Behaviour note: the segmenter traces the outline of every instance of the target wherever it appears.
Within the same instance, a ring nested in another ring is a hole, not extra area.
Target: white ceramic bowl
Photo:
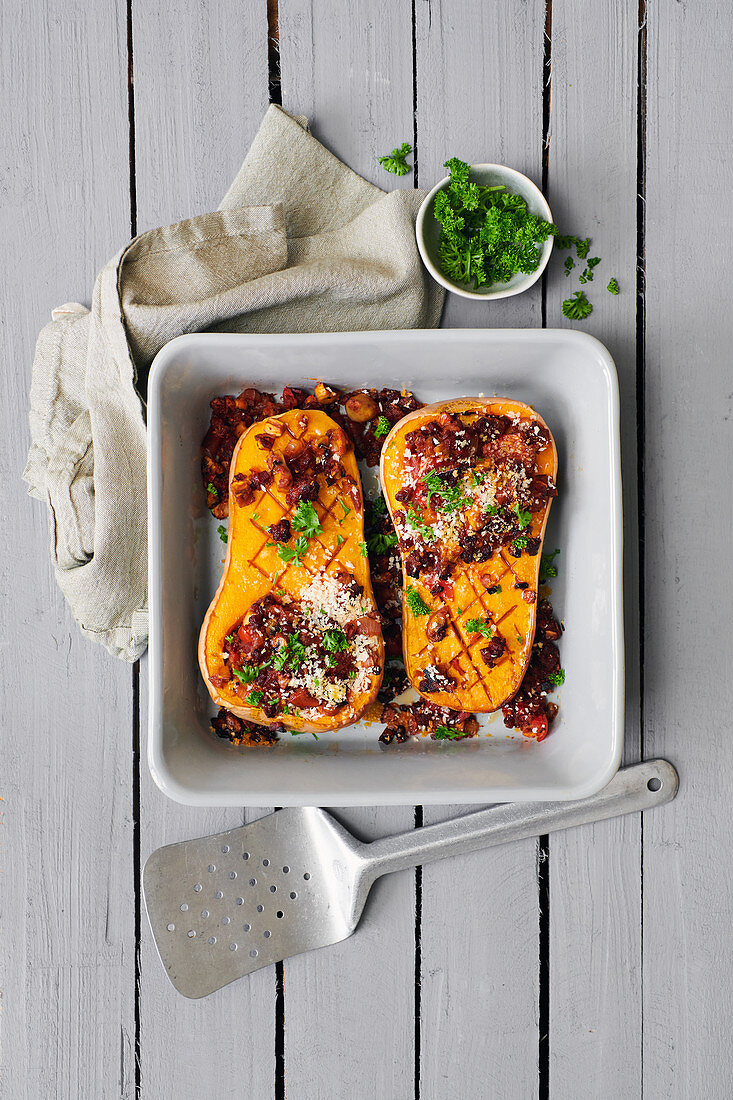
[[[543,246],[539,264],[536,270],[529,274],[518,273],[509,282],[471,289],[469,284],[453,282],[444,275],[439,266],[438,249],[441,227],[433,213],[433,205],[436,194],[448,185],[450,177],[446,177],[433,187],[424,200],[418,212],[416,223],[416,238],[419,251],[426,268],[434,279],[446,289],[465,298],[480,300],[505,298],[524,292],[539,279],[549,260],[552,251],[554,238],[550,236]],[[525,199],[529,212],[548,221],[553,221],[550,208],[542,193],[530,179],[516,170],[497,164],[477,164],[471,166],[471,180],[483,186],[492,186],[503,184],[509,192],[520,195]]]

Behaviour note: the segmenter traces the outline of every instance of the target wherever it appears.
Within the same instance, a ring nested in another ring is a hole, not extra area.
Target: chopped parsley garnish
[[[337,534],[337,547],[340,547],[345,541],[345,539],[339,534]]]
[[[368,552],[367,547],[367,543],[364,541],[359,541],[358,544],[360,554],[362,557],[366,557]]]
[[[251,518],[253,523],[254,522],[259,518],[259,517],[257,512],[254,512]]]
[[[248,695],[246,701],[250,706],[258,706],[261,701],[264,697],[264,691],[260,690],[253,690]]]
[[[217,528],[217,532],[222,542],[226,544],[228,540],[227,530],[221,523]]]
[[[339,520],[340,525],[346,518],[350,512],[350,509],[347,507],[342,498],[339,498],[339,502],[344,512],[343,519]]]
[[[464,735],[463,731],[456,728],[443,725],[439,725],[434,731],[434,736],[436,740],[449,739],[461,739]]]
[[[584,259],[587,257],[591,242],[589,238],[582,239],[576,236],[556,234],[555,239],[555,246],[561,250],[567,250],[575,246],[577,255],[579,259]]]
[[[387,511],[387,506],[384,499],[381,495],[371,503],[372,512],[376,515],[386,515]]]
[[[513,541],[510,547],[514,556],[519,557],[522,550],[526,549],[528,542],[528,537],[525,535],[521,535]]]
[[[310,538],[322,533],[323,529],[314,506],[311,502],[306,502],[300,501],[293,514],[292,522],[292,526],[294,530],[303,532],[306,537]]]
[[[225,637],[225,642],[226,642],[231,645],[234,641],[235,637],[233,632],[231,633]]]
[[[422,598],[417,590],[412,586],[408,586],[405,592],[405,600],[409,609],[414,616],[418,617],[430,613],[431,609]]]
[[[349,647],[348,641],[344,632],[340,629],[332,628],[325,631],[323,637],[323,643],[324,647],[327,651],[332,653],[346,651]]]
[[[207,492],[211,493],[217,496],[219,495],[219,491],[215,485],[211,481],[207,485]]]
[[[406,512],[406,519],[409,525],[426,541],[432,541],[435,537],[432,527],[424,521],[422,517],[412,505]]]
[[[403,142],[400,146],[392,150],[390,154],[377,157],[378,163],[389,173],[399,176],[404,176],[410,171],[410,167],[406,162],[406,158],[412,151],[411,144]]]
[[[466,621],[465,626],[466,630],[472,633],[478,633],[486,638],[491,638],[493,634],[493,628],[489,622],[485,619],[474,618]]]
[[[375,438],[380,438],[388,435],[391,429],[391,425],[388,419],[383,414],[378,417],[377,423],[374,429],[374,434]]]
[[[517,640],[521,643],[519,644],[524,644],[524,638],[521,634],[517,632],[516,634]]]
[[[291,633],[288,637],[284,646],[279,649],[273,660],[273,664],[276,669],[282,672],[286,667],[296,672],[305,659],[306,650],[297,633]]]
[[[613,295],[618,295],[620,290],[618,282],[616,278],[612,277],[609,282],[606,289]]]
[[[437,496],[442,502],[442,510],[447,513],[453,512],[462,507],[470,506],[471,502],[464,494],[462,488],[458,485],[448,485],[439,474],[433,471],[423,477],[423,481],[427,488],[427,507],[436,507],[430,504],[433,496]]]
[[[461,283],[471,283],[478,287],[507,282],[518,272],[529,274],[537,269],[541,256],[540,245],[556,232],[556,227],[540,217],[531,214],[522,196],[508,192],[503,185],[486,187],[469,180],[470,165],[453,157],[443,165],[451,171],[448,186],[436,194],[432,212],[442,228],[438,249],[441,269],[448,278]]]
[[[530,524],[531,518],[531,512],[521,510],[518,503],[516,503],[511,507],[516,516],[520,530],[525,529]]]
[[[582,320],[589,316],[593,307],[581,289],[569,298],[563,301],[562,308],[563,314],[570,319],[577,320]]]
[[[550,672],[547,677],[548,681],[554,685],[559,686],[565,682],[565,669],[559,669],[558,671]]]
[[[276,545],[278,555],[283,562],[291,562],[300,563],[308,548],[308,537],[304,534],[297,537],[294,541],[292,547],[286,544],[274,544],[268,543],[268,545]]]
[[[259,675],[266,665],[258,666],[244,666],[242,669],[232,668],[233,675],[243,684],[250,684],[254,682],[258,679]]]
[[[556,549],[550,553],[542,553],[539,572],[539,582],[544,583],[550,578],[557,577],[557,568],[553,563],[556,556],[560,553],[560,549]]]

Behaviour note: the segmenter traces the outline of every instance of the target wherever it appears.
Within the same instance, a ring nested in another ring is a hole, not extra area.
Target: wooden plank
[[[31,1100],[43,1096],[134,1097],[134,899],[131,852],[132,720],[131,670],[82,638],[56,586],[50,561],[48,508],[29,498],[19,476],[29,444],[26,411],[35,338],[53,308],[70,299],[89,300],[96,272],[129,233],[127,102],[124,5],[88,5],[74,0],[32,6],[11,0],[0,15],[0,79],[5,110],[2,132],[3,201],[0,207],[0,231],[13,271],[0,288],[5,346],[0,409],[3,455],[0,460],[3,525],[0,539],[3,603],[2,769],[0,922],[3,929],[0,957],[2,1085],[4,1095]],[[17,678],[21,671],[33,680],[24,691]]]
[[[636,350],[636,159],[637,10],[628,5],[597,0],[555,0],[552,9],[552,63],[548,198],[556,221],[564,232],[593,237],[591,255],[602,256],[592,281],[584,286],[594,313],[580,326],[563,318],[562,301],[582,286],[577,279],[585,266],[579,259],[569,278],[562,271],[567,252],[557,252],[548,271],[547,325],[581,328],[603,340],[617,363],[622,411],[622,455],[624,499],[626,675],[626,760],[637,760],[640,752],[639,589],[637,498]],[[612,1080],[616,1095],[632,1097],[641,1094],[641,827],[639,817],[627,817],[550,837],[550,1001],[549,1038],[551,1095],[575,1098],[606,1097]],[[619,280],[622,292],[615,298],[605,289],[612,274]]]
[[[471,163],[501,163],[521,171],[542,187],[543,101],[543,61],[545,6],[543,0],[499,0],[493,4],[475,0],[418,0],[415,6],[416,25],[418,163],[420,187],[429,189],[448,173],[442,166],[452,155]],[[521,295],[486,303],[448,294],[442,325],[454,327],[528,327],[541,325],[541,283]]]
[[[728,1097],[731,1089],[730,1050],[727,1021],[733,998],[729,927],[733,900],[733,878],[730,867],[730,776],[733,771],[733,746],[728,721],[731,648],[725,627],[731,608],[731,574],[725,557],[733,526],[730,480],[733,457],[729,292],[733,263],[727,245],[733,232],[733,213],[726,198],[731,168],[733,77],[727,55],[733,24],[733,11],[725,4],[704,15],[691,4],[649,5],[646,212],[646,320],[645,671],[644,752],[669,756],[681,772],[681,793],[672,806],[644,817],[644,1095],[650,1099],[672,1096]]]
[[[389,877],[378,883],[355,937],[336,946],[285,963],[285,1067],[289,1096],[310,1098],[371,1094],[382,1097],[411,1096],[414,1073],[414,872]],[[367,0],[359,0],[347,6],[332,0],[313,5],[302,0],[280,0],[279,9],[282,98],[285,109],[310,116],[314,134],[353,169],[387,190],[397,186],[413,186],[412,174],[399,180],[381,171],[375,157],[412,136],[412,84],[411,7],[406,0],[376,8]],[[412,807],[337,810],[343,821],[366,840],[410,828],[415,820]]]
[[[537,1094],[539,962],[536,843],[529,841],[425,867],[422,880],[421,1098],[439,1100],[449,1083],[468,1100],[489,1095],[530,1097]],[[541,184],[543,124],[542,94],[544,3],[507,0],[491,5],[471,0],[459,4],[435,0],[416,4],[418,166],[421,186],[430,187],[446,172],[440,165],[453,154],[472,162],[501,162],[517,168]],[[523,295],[484,305],[449,295],[442,323],[453,326],[538,326],[541,322],[541,292],[539,286]],[[464,809],[431,807],[425,809],[425,823],[451,817]]]
[[[136,0],[133,10],[136,182],[138,226],[141,230],[215,209],[241,164],[267,105],[267,15],[265,5],[240,5],[233,0],[216,6],[189,4],[165,10],[149,0]],[[142,1097],[192,1097],[208,1096],[214,1086],[222,1096],[245,1094],[259,1099],[275,1095],[275,972],[270,967],[199,1002],[184,1001],[173,989],[160,965],[147,923],[143,915],[140,990]],[[241,810],[199,810],[173,804],[153,785],[143,751],[140,767],[141,861],[160,845],[241,825],[245,817]],[[147,722],[147,667],[141,662],[141,727],[144,751]]]

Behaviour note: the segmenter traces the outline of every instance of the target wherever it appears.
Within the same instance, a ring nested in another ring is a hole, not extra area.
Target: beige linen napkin
[[[414,239],[414,219],[423,194],[409,189],[386,194],[351,171],[311,136],[304,120],[271,105],[241,169],[218,211],[139,235],[104,267],[96,280],[90,312],[75,302],[58,308],[39,336],[33,367],[30,418],[32,442],[24,475],[32,495],[49,503],[53,524],[53,556],[57,580],[84,634],[103,645],[116,656],[131,661],[141,656],[147,641],[146,500],[146,435],[143,405],[137,391],[157,350],[174,337],[191,331],[292,332],[432,327],[438,324],[444,295],[421,267]]]

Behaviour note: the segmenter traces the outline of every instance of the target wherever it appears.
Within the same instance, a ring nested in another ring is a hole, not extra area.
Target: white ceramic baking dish
[[[150,641],[149,765],[156,783],[173,800],[196,805],[358,805],[576,799],[593,793],[608,782],[620,763],[623,734],[622,523],[619,458],[618,393],[614,363],[605,348],[589,335],[558,330],[488,330],[472,329],[292,335],[195,334],[174,340],[159,352],[150,372],[148,418]],[[210,398],[252,386],[279,393],[284,384],[310,387],[320,378],[341,387],[384,386],[412,389],[423,402],[480,394],[515,398],[533,405],[549,423],[559,448],[559,498],[552,507],[545,548],[561,547],[558,578],[552,581],[552,603],[567,627],[559,646],[567,680],[557,693],[561,711],[546,740],[538,744],[506,730],[500,715],[484,716],[478,738],[456,743],[419,738],[386,747],[378,742],[381,725],[361,723],[316,740],[284,734],[274,750],[237,749],[213,736],[208,725],[214,710],[197,668],[198,629],[220,578],[224,549],[205,504],[200,475],[200,443],[208,424]]]

